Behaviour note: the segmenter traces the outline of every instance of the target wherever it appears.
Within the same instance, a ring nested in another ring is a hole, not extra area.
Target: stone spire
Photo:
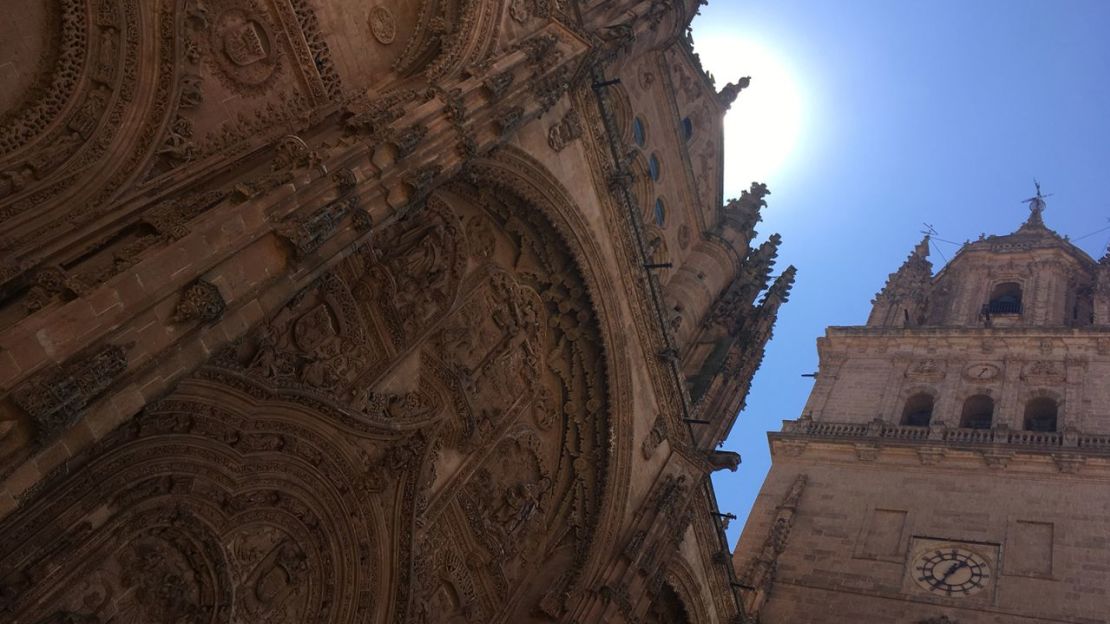
[[[778,276],[765,295],[761,304],[761,312],[767,315],[776,315],[779,307],[788,300],[790,292],[795,281],[797,269],[791,264],[782,274]]]
[[[874,307],[868,322],[870,326],[901,326],[914,325],[923,313],[932,279],[932,264],[928,259],[930,237],[926,234],[897,271],[889,275],[887,282],[872,302]]]

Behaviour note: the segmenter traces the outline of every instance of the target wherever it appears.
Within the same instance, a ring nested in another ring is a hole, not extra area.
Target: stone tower
[[[1110,254],[1098,262],[1043,223],[1044,200],[1038,188],[1028,220],[1014,233],[969,241],[937,275],[928,259],[929,240],[922,241],[878,293],[865,326],[830,327],[818,343],[821,368],[802,417],[769,434],[773,463],[734,556],[751,622],[776,623],[1110,622],[1110,542],[1106,539],[1110,452]]]

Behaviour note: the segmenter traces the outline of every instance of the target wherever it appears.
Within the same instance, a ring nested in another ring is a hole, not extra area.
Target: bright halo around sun
[[[753,181],[775,182],[797,150],[804,123],[803,97],[794,72],[782,58],[763,45],[752,41],[725,35],[695,36],[695,49],[699,54],[706,70],[714,75],[718,89],[745,76],[751,76],[751,84],[739,94],[725,118],[724,126],[725,156],[725,197],[736,196]]]

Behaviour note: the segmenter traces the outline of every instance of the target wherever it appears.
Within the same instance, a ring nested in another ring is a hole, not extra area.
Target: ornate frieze
[[[40,444],[48,442],[75,422],[87,405],[107,390],[112,383],[127,370],[127,360],[124,347],[117,345],[109,345],[82,356],[77,356],[64,365],[38,374],[13,390],[12,395],[14,402],[30,416],[33,424],[36,438]]]

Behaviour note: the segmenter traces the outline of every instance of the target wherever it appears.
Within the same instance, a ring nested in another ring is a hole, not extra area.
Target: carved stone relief
[[[393,43],[396,37],[396,22],[392,12],[386,7],[378,6],[371,9],[369,14],[368,23],[372,34],[379,43],[386,45]]]
[[[277,77],[282,65],[283,49],[277,37],[277,31],[265,9],[257,0],[206,0],[204,5],[208,16],[206,34],[203,40],[209,52],[205,56],[217,71],[218,75],[233,89],[240,92],[256,94],[266,90]]]

